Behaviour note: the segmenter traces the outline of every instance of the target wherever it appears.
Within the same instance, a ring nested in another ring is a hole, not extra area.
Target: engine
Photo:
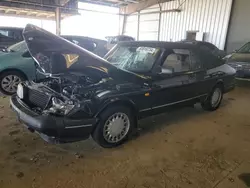
[[[85,98],[88,99],[92,97],[95,92],[95,91],[99,89],[101,84],[105,81],[101,80],[94,80],[89,77],[85,75],[80,74],[64,74],[66,75],[61,75],[57,77],[53,77],[47,78],[39,82],[53,91],[69,99],[74,100],[81,100]]]

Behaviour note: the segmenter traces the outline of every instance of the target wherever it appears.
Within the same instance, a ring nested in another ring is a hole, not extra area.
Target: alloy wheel
[[[129,118],[125,113],[116,113],[114,114],[108,118],[108,119],[105,123],[103,129],[103,136],[106,141],[110,143],[116,143],[120,141],[124,138],[125,138],[128,132],[130,127],[130,123]]]
[[[8,75],[4,77],[1,82],[1,86],[3,89],[4,90],[9,93],[15,93],[17,89],[18,84],[21,82],[21,78],[16,75]]]
[[[216,88],[213,93],[211,99],[211,103],[212,107],[214,107],[218,106],[221,100],[222,96],[222,92],[220,88]]]

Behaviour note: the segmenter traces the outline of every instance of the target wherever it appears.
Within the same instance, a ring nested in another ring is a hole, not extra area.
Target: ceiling
[[[55,8],[57,7],[61,7],[61,14],[62,18],[78,14],[77,7],[78,9],[78,0],[1,0],[0,3],[0,15],[4,15],[22,17],[36,18],[45,19],[49,19],[54,20],[55,18]]]
[[[144,0],[78,0],[81,2],[85,2],[97,4],[110,6],[117,7],[125,6],[129,4],[137,4],[142,1]]]
[[[135,12],[139,11],[156,4],[166,2],[172,0],[0,0],[0,15],[6,15],[24,17],[43,19],[48,19],[55,20],[55,8],[60,6],[61,10],[61,14],[62,18],[70,16],[79,14],[78,11],[78,2],[86,2],[96,4],[111,6],[120,8],[120,13],[125,14],[131,14]]]

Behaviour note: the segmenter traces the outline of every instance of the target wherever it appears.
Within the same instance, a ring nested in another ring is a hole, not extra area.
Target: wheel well
[[[132,114],[134,117],[136,121],[134,122],[137,122],[137,121],[138,117],[138,110],[136,108],[131,102],[127,101],[117,101],[113,102],[109,104],[99,111],[96,116],[97,116],[101,113],[106,109],[111,106],[115,106],[113,105],[119,106],[117,105],[125,106],[130,109],[131,109],[132,113]],[[136,123],[136,127],[137,125],[137,123]]]
[[[214,87],[219,86],[221,87],[223,92],[224,92],[224,85],[223,81],[218,81]]]
[[[6,69],[0,72],[0,76],[1,75],[4,73],[12,71],[18,72],[20,74],[27,80],[28,78],[24,72],[18,69],[10,68],[12,69]]]

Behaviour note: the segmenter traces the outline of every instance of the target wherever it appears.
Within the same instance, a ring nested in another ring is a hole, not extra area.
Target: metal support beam
[[[161,24],[162,10],[162,6],[163,5],[159,4],[160,11],[159,16],[158,30],[158,42],[160,40],[161,30]]]
[[[137,40],[139,40],[140,30],[140,11],[138,11],[138,18],[137,23],[138,21],[137,26]]]
[[[124,15],[123,18],[122,32],[121,34],[123,35],[125,32],[127,20],[127,15]]]
[[[174,1],[172,0],[144,0],[146,1],[142,1],[136,4],[129,4],[126,6],[120,8],[120,12],[122,12],[124,14],[130,14],[140,11],[156,4],[162,3],[170,1]]]
[[[58,6],[55,10],[56,25],[56,34],[59,35],[61,34],[61,11],[59,7]]]
[[[63,6],[70,1],[68,0],[59,0],[59,3],[62,7]],[[58,1],[56,0],[55,1],[56,3],[56,5]]]

